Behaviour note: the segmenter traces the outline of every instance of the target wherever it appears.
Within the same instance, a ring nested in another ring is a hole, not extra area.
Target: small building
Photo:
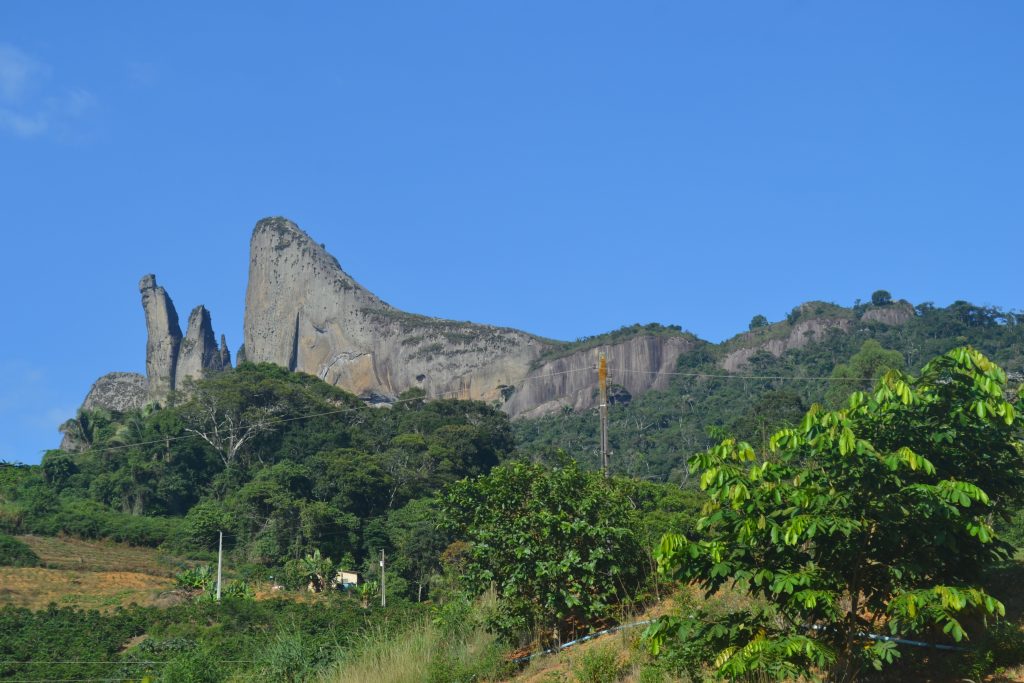
[[[352,572],[343,570],[339,570],[332,580],[332,587],[336,589],[347,590],[356,586],[359,582],[359,576],[356,572]]]

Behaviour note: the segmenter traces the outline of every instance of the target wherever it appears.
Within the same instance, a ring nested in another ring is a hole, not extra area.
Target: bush
[[[892,304],[892,296],[887,290],[877,290],[871,294],[871,298],[872,304],[876,306],[884,306]]]
[[[0,534],[0,566],[23,567],[32,567],[39,566],[41,562],[40,559],[32,549],[24,543],[12,537]]]
[[[573,666],[573,673],[578,683],[615,683],[619,678],[623,668],[618,661],[618,653],[613,647],[606,646],[592,649],[584,653]]]
[[[156,547],[173,537],[181,522],[175,518],[139,516],[115,511],[101,504],[81,499],[63,502],[58,499],[44,500],[43,496],[38,496],[27,510],[21,523],[22,531],[51,536],[62,534],[88,539],[104,538],[139,546]]]
[[[229,517],[220,502],[215,500],[205,500],[192,507],[185,516],[173,541],[177,547],[186,550],[207,550],[216,549],[220,532],[228,528]]]

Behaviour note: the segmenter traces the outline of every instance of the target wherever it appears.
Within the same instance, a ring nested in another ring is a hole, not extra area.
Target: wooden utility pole
[[[599,379],[600,399],[599,408],[601,443],[602,469],[605,477],[609,476],[608,420],[607,364],[605,354],[601,352],[599,362]]]

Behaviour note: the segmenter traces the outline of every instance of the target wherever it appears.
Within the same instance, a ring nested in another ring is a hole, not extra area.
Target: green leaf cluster
[[[489,475],[454,483],[446,490],[442,505],[444,524],[471,543],[463,574],[469,590],[478,592],[493,584],[500,599],[491,623],[506,639],[560,638],[612,615],[613,607],[634,597],[645,581],[640,517],[615,480],[609,481],[596,472],[583,472],[573,460],[555,468],[515,461],[495,468]]]
[[[694,541],[679,533],[664,536],[656,553],[661,571],[681,581],[697,583],[710,596],[727,585],[740,589],[765,606],[752,620],[750,614],[712,621],[700,613],[685,619],[666,619],[649,631],[653,649],[671,648],[674,637],[700,637],[715,643],[714,669],[722,676],[733,679],[754,671],[776,678],[827,671],[834,680],[854,680],[866,666],[881,668],[899,655],[893,643],[866,643],[865,633],[915,634],[958,642],[968,637],[968,617],[998,617],[1006,613],[1002,603],[979,587],[983,569],[1009,557],[1013,548],[996,537],[992,516],[1020,504],[1024,492],[1024,455],[1016,407],[1004,397],[1006,373],[977,350],[964,346],[932,360],[916,378],[894,370],[886,373],[871,393],[854,392],[844,408],[832,412],[813,405],[798,426],[777,431],[763,453],[730,437],[689,461],[710,499],[697,526],[702,536]]]

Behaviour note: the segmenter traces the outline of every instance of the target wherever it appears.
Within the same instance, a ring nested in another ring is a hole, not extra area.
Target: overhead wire
[[[608,368],[610,373],[642,374],[652,376],[676,376],[707,379],[806,381],[870,382],[877,379],[868,377],[851,377],[780,375],[754,375],[748,374],[663,371],[646,371],[612,366]],[[191,432],[186,434],[123,444],[90,447],[75,453],[79,455],[128,449],[160,444],[201,437],[206,432]],[[355,407],[348,407],[288,417],[272,418],[264,422],[265,425],[274,425],[326,416],[358,412],[367,409],[366,404]],[[548,378],[583,372],[597,372],[597,366],[579,368],[528,376],[519,381],[515,386]],[[461,389],[443,392],[430,396],[414,397],[387,402],[387,406],[419,401],[442,400],[449,398],[456,398],[465,392]]]
[[[143,665],[160,665],[169,663],[173,660],[54,660],[50,661],[42,660],[28,660],[26,661],[0,661],[0,666],[54,665],[105,665],[109,664],[130,665],[142,666]],[[217,660],[221,663],[256,663],[257,660]]]
[[[184,435],[170,436],[164,438],[132,443],[92,447],[76,452],[77,455],[126,449],[159,444],[199,437],[201,435],[193,432]],[[332,410],[287,417],[268,419],[264,424],[273,425],[325,416],[356,412],[366,410],[368,406],[364,404],[357,407],[349,407]],[[419,396],[387,402],[388,407],[409,402],[438,400],[443,400],[449,398],[455,398],[466,392],[460,389],[440,393],[430,396]],[[575,368],[569,370],[547,373],[525,378],[521,381],[531,381],[589,370],[589,368]]]
[[[790,376],[784,375],[745,375],[730,373],[716,373],[648,371],[609,367],[609,372],[615,371],[624,373],[671,376],[680,376],[698,378],[729,379],[760,380],[795,380],[873,382],[878,378],[864,377],[805,376],[794,375]]]

